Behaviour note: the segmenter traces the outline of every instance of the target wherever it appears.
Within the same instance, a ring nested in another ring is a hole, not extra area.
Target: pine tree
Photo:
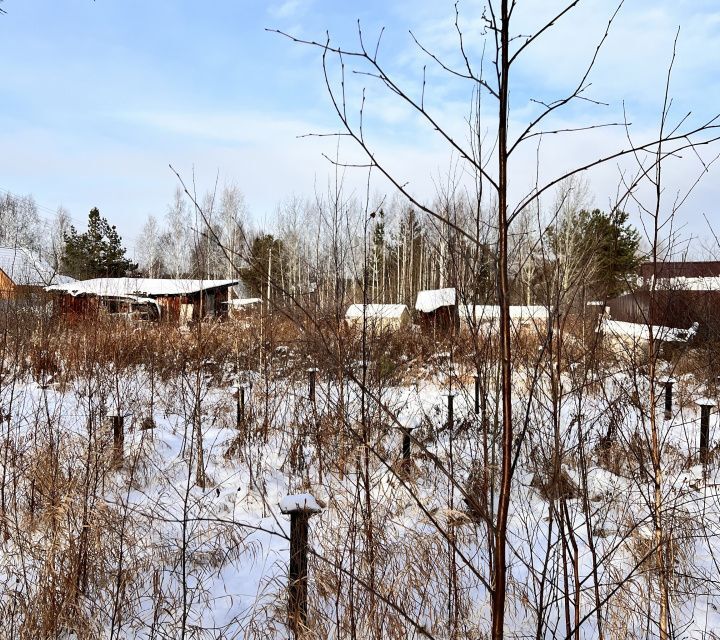
[[[126,250],[122,245],[122,240],[114,225],[110,225],[106,218],[101,217],[99,209],[95,207],[90,212],[88,218],[88,230],[84,233],[78,233],[73,225],[64,236],[65,246],[62,258],[62,266],[63,272],[79,279],[86,279],[100,277],[123,277],[136,270],[138,266],[125,257]]]
[[[607,299],[617,296],[627,289],[628,281],[639,264],[641,257],[639,253],[640,234],[628,221],[628,214],[619,210],[609,213],[596,209],[592,211],[583,209],[566,217],[557,228],[548,228],[547,233],[555,258],[567,261],[571,256],[578,263],[593,264],[594,269],[586,269],[584,284],[590,286],[598,299]]]

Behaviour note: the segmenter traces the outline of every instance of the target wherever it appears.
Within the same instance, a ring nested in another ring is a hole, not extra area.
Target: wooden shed
[[[89,312],[105,312],[111,315],[128,315],[128,306],[132,315],[133,306],[141,315],[147,313],[147,319],[153,319],[152,305],[156,306],[160,320],[183,323],[204,318],[220,317],[226,314],[230,288],[238,284],[239,280],[150,279],[138,278],[98,278],[68,284],[51,286],[46,288],[57,295],[57,310],[64,315],[85,315]]]
[[[356,328],[361,328],[366,323],[373,331],[398,330],[411,325],[411,320],[409,311],[406,305],[402,304],[351,304],[347,310],[345,316],[345,321],[349,327]]]
[[[452,333],[460,328],[460,317],[456,291],[453,287],[433,290],[418,291],[415,307],[415,319],[423,332],[434,333],[438,331],[446,333]]]

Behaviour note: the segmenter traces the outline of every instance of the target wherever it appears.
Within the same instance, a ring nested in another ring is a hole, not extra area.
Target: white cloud
[[[321,153],[335,154],[337,140],[330,138],[297,138],[305,133],[338,131],[339,124],[323,91],[321,71],[314,48],[278,45],[284,54],[265,84],[252,85],[228,98],[203,92],[170,94],[162,83],[154,90],[130,92],[124,111],[97,113],[99,108],[67,111],[98,116],[89,126],[59,127],[58,120],[31,127],[18,126],[3,142],[0,173],[14,190],[32,192],[48,207],[63,202],[79,218],[95,203],[123,226],[138,230],[147,214],[162,215],[177,183],[167,166],[170,162],[187,177],[195,167],[201,191],[212,186],[218,170],[222,178],[238,183],[257,217],[269,213],[290,194],[311,195],[316,185],[323,191],[334,172]],[[698,114],[720,103],[717,57],[720,50],[720,16],[712,2],[637,0],[624,8],[592,75],[591,95],[612,102],[606,109],[579,103],[547,123],[549,129],[620,120],[625,99],[635,128],[650,135],[656,124],[666,68],[676,24],[682,22],[673,92],[677,97],[676,113],[683,113],[691,103]],[[427,46],[460,68],[452,2],[402,0],[387,7],[388,28],[381,51],[390,71],[416,99],[422,92],[423,65],[427,64],[425,101],[439,122],[461,145],[467,145],[470,85],[449,78],[413,44],[406,30],[410,26]],[[423,199],[433,198],[436,181],[450,170],[453,154],[436,132],[372,78],[347,74],[348,111],[358,117],[362,87],[368,87],[365,117],[366,135],[381,159]],[[573,82],[593,51],[611,9],[605,0],[589,0],[528,51],[526,62],[518,67],[513,96],[513,131],[538,110],[527,98],[561,95]],[[604,129],[584,134],[544,137],[541,149],[541,177],[548,179],[578,163],[626,145],[622,130]],[[480,60],[482,27],[480,0],[465,0],[460,6],[468,53]],[[514,157],[511,184],[515,201],[530,187],[537,167],[534,142]],[[686,206],[686,218],[702,221],[701,212],[712,212],[717,198],[718,169],[714,168]],[[307,14],[312,2],[292,0],[269,7],[272,17],[292,21],[309,31],[326,17]],[[590,178],[597,206],[605,207],[617,189],[619,167],[614,162],[593,172]],[[557,2],[528,0],[517,5],[518,31],[531,30],[559,6]],[[683,161],[668,165],[667,199],[681,185],[694,181],[699,165],[690,155]],[[361,195],[365,193],[365,171],[347,171],[346,186]],[[343,139],[340,159],[349,162],[364,162],[362,156]],[[495,104],[488,98],[484,122],[492,146]],[[357,42],[352,15],[346,37]],[[389,185],[378,178],[377,189],[387,191]],[[28,90],[27,73],[17,92]],[[251,105],[274,104],[267,112]],[[184,105],[168,109],[167,104]]]
[[[306,12],[312,4],[312,0],[287,0],[279,4],[274,4],[269,7],[268,11],[272,17],[279,19],[286,19],[293,18]]]

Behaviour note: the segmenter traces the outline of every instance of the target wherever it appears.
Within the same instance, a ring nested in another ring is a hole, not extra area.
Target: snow
[[[45,286],[53,284],[63,284],[75,282],[73,278],[57,274],[48,263],[37,254],[29,250],[20,247],[14,248],[0,247],[0,269],[18,286]]]
[[[635,341],[648,341],[650,333],[648,324],[634,323],[607,319],[603,319],[599,329],[617,338],[626,338]],[[656,340],[668,342],[686,342],[694,336],[697,331],[697,322],[693,326],[688,329],[681,329],[673,328],[657,325],[653,327],[653,335]]]
[[[280,510],[283,514],[287,514],[298,511],[304,511],[312,513],[319,513],[323,510],[313,495],[306,493],[299,494],[286,496],[280,501],[279,506]]]
[[[460,310],[460,317],[462,322],[470,323],[473,322],[495,322],[499,320],[500,316],[500,306],[496,305],[461,305]],[[549,311],[547,307],[536,305],[511,305],[509,308],[510,320],[516,322],[526,322],[543,320],[547,320],[549,316]]]
[[[238,280],[163,279],[124,278],[97,278],[88,280],[50,286],[45,289],[51,291],[68,293],[73,296],[90,295],[105,297],[152,296],[150,297],[162,296],[185,295],[216,288],[227,287],[237,284]]]
[[[424,313],[429,313],[446,306],[454,306],[456,303],[456,290],[453,288],[444,288],[442,289],[420,291],[417,296],[415,309]]]
[[[374,319],[400,319],[408,310],[406,305],[402,304],[351,304],[347,310],[344,318],[354,320],[363,318]]]
[[[686,291],[720,291],[720,277],[717,276],[713,277],[695,277],[680,276],[669,278],[658,278],[656,288],[657,290]],[[652,286],[652,277],[649,281],[649,286]]]
[[[196,637],[238,638],[261,637],[288,637],[283,622],[288,557],[288,522],[280,514],[303,508],[320,515],[311,519],[310,543],[325,565],[310,557],[309,607],[317,614],[346,606],[345,593],[317,588],[337,578],[322,572],[337,562],[337,575],[356,570],[354,562],[362,561],[362,516],[355,505],[358,476],[352,463],[341,476],[328,465],[322,481],[317,474],[318,449],[310,436],[301,449],[308,481],[286,467],[288,450],[313,412],[306,404],[306,382],[279,377],[276,372],[235,372],[258,380],[257,388],[267,388],[269,405],[247,397],[249,413],[267,410],[272,419],[266,441],[249,431],[241,449],[227,453],[239,436],[229,389],[202,382],[202,440],[208,479],[206,489],[196,485],[191,441],[194,422],[184,406],[192,389],[180,377],[155,384],[154,431],[138,430],[139,414],[125,419],[125,467],[107,475],[98,495],[103,507],[94,513],[123,516],[127,523],[123,561],[129,576],[127,599],[138,599],[113,638],[151,637],[151,625],[162,629],[162,637],[179,637],[182,579],[189,585],[188,620]],[[382,463],[372,457],[368,472],[374,521],[378,523],[383,552],[377,585],[404,605],[410,617],[421,622],[435,638],[445,637],[447,584],[444,527],[453,526],[458,540],[459,568],[467,601],[468,637],[483,637],[488,627],[488,593],[471,575],[488,566],[481,527],[471,520],[459,495],[452,493],[440,466],[452,461],[455,477],[465,481],[478,457],[479,417],[472,412],[472,380],[456,387],[455,417],[470,427],[451,436],[445,429],[448,385],[435,370],[417,384],[383,388],[381,400],[399,424],[414,428],[412,481],[399,482],[389,469],[399,458],[401,434],[395,428],[381,431]],[[566,452],[562,469],[578,487],[583,480],[576,455],[579,429],[575,418],[579,412],[588,455],[586,480],[591,509],[588,523],[582,499],[567,498],[568,528],[578,546],[578,573],[589,594],[594,582],[587,530],[593,530],[600,595],[609,599],[603,613],[609,620],[617,609],[628,618],[625,637],[645,637],[632,608],[626,613],[622,594],[642,593],[650,599],[647,570],[633,566],[633,547],[653,524],[647,500],[653,482],[631,468],[600,466],[590,450],[607,429],[609,410],[639,384],[641,396],[649,391],[628,372],[615,372],[597,394],[564,393],[560,401],[561,438]],[[717,464],[688,467],[687,462],[697,452],[699,408],[693,403],[678,408],[671,421],[661,424],[665,453],[662,483],[666,513],[683,525],[672,531],[682,549],[678,562],[692,562],[691,575],[704,585],[673,605],[673,619],[687,638],[701,638],[719,626],[717,585],[712,579],[720,538],[720,493],[716,487]],[[530,432],[519,453],[508,522],[509,603],[507,617],[508,638],[529,637],[537,620],[530,607],[537,602],[537,592],[514,589],[534,582],[548,564],[560,567],[558,533],[547,519],[549,504],[530,483],[529,458],[546,450],[553,427],[543,398],[526,395],[521,372],[516,371],[515,416],[532,415]],[[55,389],[43,390],[29,383],[18,383],[14,392],[12,429],[6,432],[16,450],[29,450],[43,434],[34,416],[49,414],[56,425],[63,466],[80,475],[89,437],[86,426],[104,395],[105,407],[147,407],[148,372],[141,368],[120,374],[116,383],[86,396],[89,381],[73,377]],[[46,562],[60,556],[43,536],[31,530],[30,558],[20,557],[15,534],[0,548],[0,577],[23,575],[29,584],[22,596],[31,599]],[[339,390],[320,372],[317,387],[317,416],[334,416]],[[347,429],[357,429],[362,396],[359,386],[349,382],[346,394]],[[625,405],[617,425],[619,442],[625,442],[640,424],[640,410]],[[562,600],[545,605],[548,628],[563,629]],[[88,604],[99,625],[106,624],[113,604],[101,598]],[[118,548],[119,529],[109,517],[101,552]],[[592,616],[583,622],[581,638],[598,638]],[[76,502],[63,507],[67,523],[80,514]],[[51,543],[61,547],[74,542],[69,532]],[[694,388],[692,380],[677,373],[679,388]],[[592,609],[592,597],[582,596],[582,616]],[[718,416],[712,418],[711,447],[717,440]],[[399,626],[395,637],[415,637],[411,629]],[[348,551],[350,535],[359,536],[359,550]],[[11,459],[8,478],[21,471]],[[316,497],[333,496],[325,508]],[[495,389],[490,389],[489,406],[495,406]],[[327,441],[325,456],[335,455]],[[558,570],[548,580],[560,580]]]

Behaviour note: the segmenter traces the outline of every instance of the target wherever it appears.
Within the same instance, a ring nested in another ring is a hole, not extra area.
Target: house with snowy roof
[[[640,266],[638,272],[638,287],[633,291],[609,300],[605,302],[602,317],[605,326],[642,334],[642,327],[652,326],[667,330],[662,335],[675,336],[679,331],[682,336],[689,331],[692,336],[702,339],[712,336],[717,339],[720,335],[720,261],[692,261],[688,262],[667,262],[645,263]]]
[[[443,288],[441,289],[418,291],[415,307],[415,319],[423,332],[435,333],[436,331],[451,332],[458,330],[460,325],[460,316],[456,288]]]
[[[20,247],[0,247],[0,298],[5,300],[16,299],[41,292],[47,285],[62,284],[73,282],[72,278],[58,274],[40,255],[28,249]]]
[[[60,314],[68,316],[83,316],[101,311],[113,315],[128,315],[151,320],[158,319],[184,323],[200,319],[218,317],[227,314],[230,290],[239,284],[239,280],[161,279],[120,277],[122,278],[98,278],[48,286],[46,290],[56,295],[56,309]]]
[[[403,304],[351,304],[347,310],[345,316],[345,320],[347,325],[354,328],[360,328],[367,326],[376,331],[389,330],[398,330],[406,327],[411,324],[411,317],[407,306]]]

